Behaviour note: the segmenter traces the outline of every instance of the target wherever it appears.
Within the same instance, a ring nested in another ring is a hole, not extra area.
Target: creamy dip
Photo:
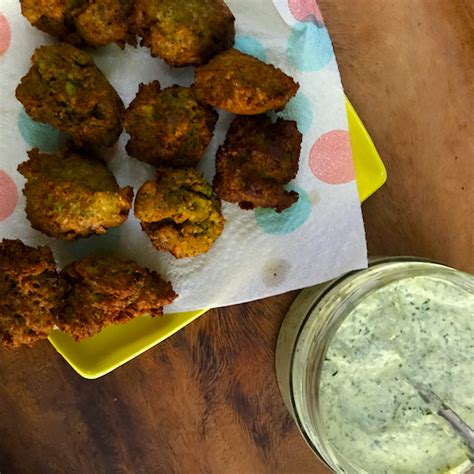
[[[376,290],[358,303],[343,322],[330,343],[322,369],[320,388],[320,408],[323,423],[331,445],[350,462],[369,473],[413,473],[460,472],[469,465],[467,450],[462,441],[445,420],[432,413],[409,381],[413,380],[425,383],[470,425],[474,428],[474,295],[437,277],[417,276],[396,281]]]

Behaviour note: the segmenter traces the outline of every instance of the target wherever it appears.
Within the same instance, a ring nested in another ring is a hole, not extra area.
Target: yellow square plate
[[[78,342],[68,335],[58,330],[54,330],[49,337],[51,343],[80,376],[89,379],[98,378],[112,371],[170,336],[200,316],[208,310],[203,309],[191,312],[170,314],[161,318],[141,317],[122,325],[110,326],[92,338]],[[387,176],[385,168],[369,135],[349,101],[347,99],[347,110],[358,188],[361,201],[366,199],[384,184]]]

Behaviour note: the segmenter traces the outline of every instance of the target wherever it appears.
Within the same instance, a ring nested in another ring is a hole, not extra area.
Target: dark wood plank
[[[363,206],[370,254],[417,255],[443,261],[466,271],[474,272],[474,249],[472,224],[474,213],[474,128],[472,117],[474,102],[473,74],[474,70],[474,3],[467,1],[419,0],[355,0],[320,3],[332,36],[346,92],[369,130],[387,167],[389,178],[386,186]]]
[[[0,473],[89,473],[94,472],[175,473],[310,473],[327,472],[302,441],[279,396],[273,368],[274,346],[281,321],[295,294],[212,311],[170,339],[101,380],[87,381],[77,376],[46,342],[32,349],[13,352],[0,351]],[[472,218],[474,214],[473,175],[474,142],[471,115],[474,108],[474,95],[472,90],[474,9],[470,0],[400,0],[348,0],[340,1],[320,0],[320,5],[334,41],[346,91],[369,129],[391,176],[387,185],[363,206],[371,254],[415,254],[442,260],[468,271],[474,271]]]

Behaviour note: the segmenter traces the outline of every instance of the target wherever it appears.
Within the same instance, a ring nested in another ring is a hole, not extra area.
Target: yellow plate
[[[346,106],[348,118],[348,122],[351,140],[353,157],[360,200],[363,202],[380,188],[387,181],[387,175],[385,167],[380,157],[370,136],[349,100],[346,97]]]
[[[200,316],[208,310],[204,310],[166,315],[162,318],[140,317],[124,325],[110,326],[94,337],[76,343],[73,338],[58,330],[54,330],[49,337],[51,343],[80,376],[89,379],[98,378],[110,372],[164,340]],[[366,199],[384,184],[386,180],[386,170],[369,135],[349,101],[347,99],[347,110],[358,188],[361,201]]]

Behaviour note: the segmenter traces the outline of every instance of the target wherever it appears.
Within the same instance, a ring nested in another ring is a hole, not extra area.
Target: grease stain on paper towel
[[[268,287],[273,287],[278,286],[285,281],[291,265],[289,262],[283,259],[273,259],[266,262],[263,267],[261,277],[263,283]]]

